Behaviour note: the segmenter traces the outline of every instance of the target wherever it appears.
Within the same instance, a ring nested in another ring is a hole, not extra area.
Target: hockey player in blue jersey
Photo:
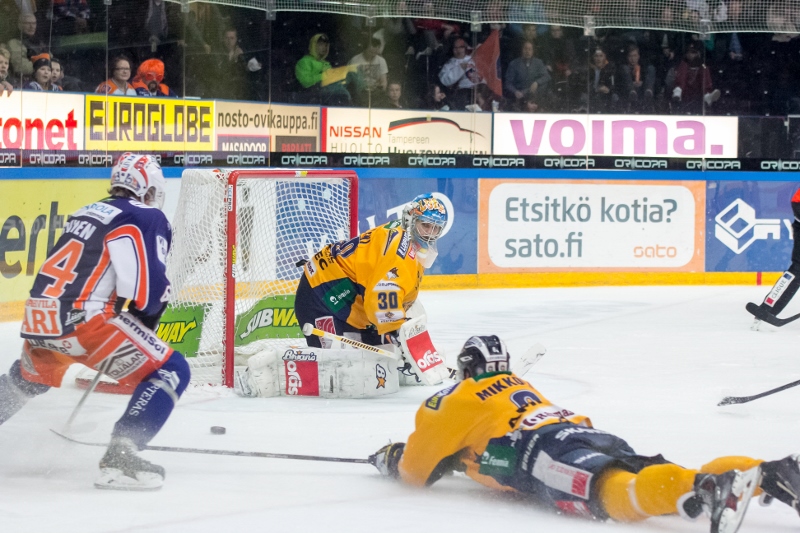
[[[171,228],[162,211],[165,193],[165,183],[160,166],[151,156],[125,153],[112,169],[109,197],[81,208],[69,218],[63,232],[40,268],[25,306],[21,335],[25,340],[20,360],[13,363],[8,373],[0,377],[0,425],[20,410],[29,399],[60,385],[67,368],[74,363],[80,363],[104,373],[124,385],[135,385],[135,389],[122,417],[115,424],[109,446],[100,463],[101,473],[95,483],[96,488],[126,490],[153,490],[161,487],[165,474],[164,469],[139,457],[137,452],[154,437],[166,421],[190,379],[190,369],[184,357],[158,338],[154,331],[170,297],[170,283],[166,276],[166,259],[172,239]],[[127,311],[121,310],[127,299]]]

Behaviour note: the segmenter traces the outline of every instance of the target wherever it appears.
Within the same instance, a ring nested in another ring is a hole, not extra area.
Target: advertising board
[[[84,95],[26,91],[15,91],[0,98],[0,150],[44,150],[48,151],[79,150],[83,149]]]
[[[519,180],[480,180],[479,273],[576,270],[599,271],[610,270],[701,271],[703,267],[705,230],[704,218],[705,186],[697,182],[577,181]]]
[[[0,218],[3,222],[0,237],[0,303],[24,301],[28,296],[34,277],[45,258],[47,252],[61,235],[68,216],[83,206],[104,196],[108,186],[108,180],[80,180],[0,180],[0,197],[4,198],[0,206]]]
[[[94,95],[86,95],[85,114],[86,131],[85,136],[87,150],[134,151],[210,151],[214,149],[215,134],[214,129],[214,101],[172,99],[168,98],[149,98]]]
[[[797,187],[797,183],[789,182],[754,181],[707,181],[706,225],[707,237],[706,272],[777,272],[785,270],[790,264],[793,244],[792,223],[794,219],[790,201]]]
[[[229,101],[216,101],[215,105],[216,123],[216,137],[215,150],[230,153],[234,152],[266,154],[271,151],[284,152],[315,152],[319,151],[320,108],[316,106],[297,106]]]
[[[361,153],[460,154],[490,154],[492,147],[492,113],[414,111],[379,109],[347,108],[322,108],[322,152]]]
[[[583,115],[496,113],[494,118],[493,139],[493,153],[497,155],[600,156],[690,158],[736,158],[738,150],[738,117],[615,115]]]

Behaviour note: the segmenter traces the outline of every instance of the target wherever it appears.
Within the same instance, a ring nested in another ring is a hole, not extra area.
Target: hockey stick
[[[754,395],[741,397],[729,396],[722,399],[717,405],[720,406],[745,403],[780,392],[787,389],[800,385],[800,380],[798,380],[770,390]]]
[[[798,319],[800,319],[800,314],[798,314],[782,319],[765,310],[758,305],[751,302],[746,304],[746,310],[752,314],[756,318],[776,327],[781,327]]]
[[[96,374],[94,378],[84,392],[81,398],[63,427],[62,432],[66,433],[77,416],[83,405],[87,400],[89,395],[94,391],[98,384],[102,375],[107,368],[111,361],[110,357],[109,359],[105,360]]]
[[[347,458],[320,456],[271,453],[263,452],[233,451],[195,448],[164,446],[157,446],[145,445],[141,450],[200,454],[265,458],[299,460],[365,464],[373,464],[369,459]],[[99,443],[83,441],[75,439],[51,429],[51,431],[60,437],[70,442],[82,445],[101,447],[106,447],[109,443]]]
[[[311,335],[338,341],[342,343],[347,344],[362,350],[368,351],[397,360],[401,359],[400,355],[359,341],[341,336],[318,329],[308,322],[302,327],[303,334],[307,336],[313,336]]]

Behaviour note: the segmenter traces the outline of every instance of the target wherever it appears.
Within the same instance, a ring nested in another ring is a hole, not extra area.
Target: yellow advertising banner
[[[0,180],[0,218],[3,222],[0,236],[0,317],[11,319],[10,315],[26,299],[36,274],[46,256],[47,252],[61,235],[68,216],[83,206],[105,196],[108,185],[108,180],[79,180]]]
[[[100,95],[86,95],[86,132],[85,141],[87,150],[137,151],[212,151],[214,147],[214,102],[207,101],[161,98],[123,97],[108,97]]]

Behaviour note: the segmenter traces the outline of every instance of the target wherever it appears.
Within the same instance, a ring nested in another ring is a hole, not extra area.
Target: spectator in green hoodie
[[[304,89],[310,103],[318,103],[324,105],[341,106],[350,104],[351,98],[346,86],[348,75],[355,69],[351,67],[344,67],[332,68],[330,63],[325,60],[329,53],[330,45],[328,36],[322,32],[312,37],[309,44],[309,52],[298,61],[295,67],[295,76]]]

